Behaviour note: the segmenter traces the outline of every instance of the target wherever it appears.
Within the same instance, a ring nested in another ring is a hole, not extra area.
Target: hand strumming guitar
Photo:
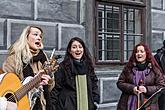
[[[45,74],[44,73],[41,77],[42,81],[41,79],[40,85],[47,85],[49,81],[50,79],[51,81],[51,77],[49,75]]]

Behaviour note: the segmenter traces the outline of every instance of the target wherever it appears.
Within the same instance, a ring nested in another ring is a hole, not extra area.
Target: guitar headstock
[[[57,71],[59,66],[57,62],[57,58],[56,60],[54,57],[48,61],[46,61],[43,68],[46,74],[53,73]]]

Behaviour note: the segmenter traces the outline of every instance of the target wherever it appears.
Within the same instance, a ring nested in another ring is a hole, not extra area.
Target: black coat
[[[162,69],[163,70],[163,74],[165,77],[165,47],[161,47],[163,48],[158,49],[156,54],[154,56],[159,65]],[[159,101],[159,109],[161,110],[165,110],[165,103],[164,105],[165,101],[165,93],[163,93],[159,98],[158,103]]]
[[[60,67],[57,73],[55,73],[55,86],[51,92],[51,101],[53,106],[52,107],[53,110],[75,110],[77,109],[76,86],[75,76],[76,74],[74,73],[75,69],[72,64],[68,61],[68,62],[63,61],[60,65]],[[99,95],[98,86],[97,84],[98,80],[94,72],[94,69],[87,68],[89,69],[86,70],[88,70],[86,74],[87,76],[87,82],[88,100],[89,110],[94,110],[96,109],[96,105],[95,107],[94,102],[100,103],[99,102]]]
[[[165,74],[165,48],[163,46],[162,48],[157,50],[157,52],[154,56],[159,65],[162,69],[163,71],[164,76]]]

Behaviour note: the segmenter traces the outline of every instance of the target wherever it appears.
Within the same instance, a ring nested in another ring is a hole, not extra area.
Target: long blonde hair
[[[22,72],[23,66],[23,62],[26,63],[30,63],[30,60],[33,56],[31,52],[27,41],[29,40],[27,39],[29,34],[30,34],[31,28],[36,28],[40,30],[42,34],[43,32],[43,31],[40,27],[36,26],[28,26],[26,27],[25,27],[20,36],[9,48],[8,50],[8,54],[9,56],[14,54],[16,65],[16,72],[18,73]],[[41,44],[41,49],[43,48],[43,44]]]

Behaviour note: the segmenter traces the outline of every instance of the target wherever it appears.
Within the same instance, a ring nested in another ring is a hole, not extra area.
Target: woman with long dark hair
[[[54,108],[52,109],[61,110],[94,110],[98,107],[96,107],[97,103],[99,103],[99,97],[98,86],[97,84],[98,80],[94,71],[94,69],[92,61],[91,56],[82,39],[78,38],[79,37],[75,37],[70,40],[68,45],[67,47],[66,54],[64,60],[60,63],[59,67],[59,71],[55,74],[55,86],[52,91],[51,94],[52,104],[53,102]]]

